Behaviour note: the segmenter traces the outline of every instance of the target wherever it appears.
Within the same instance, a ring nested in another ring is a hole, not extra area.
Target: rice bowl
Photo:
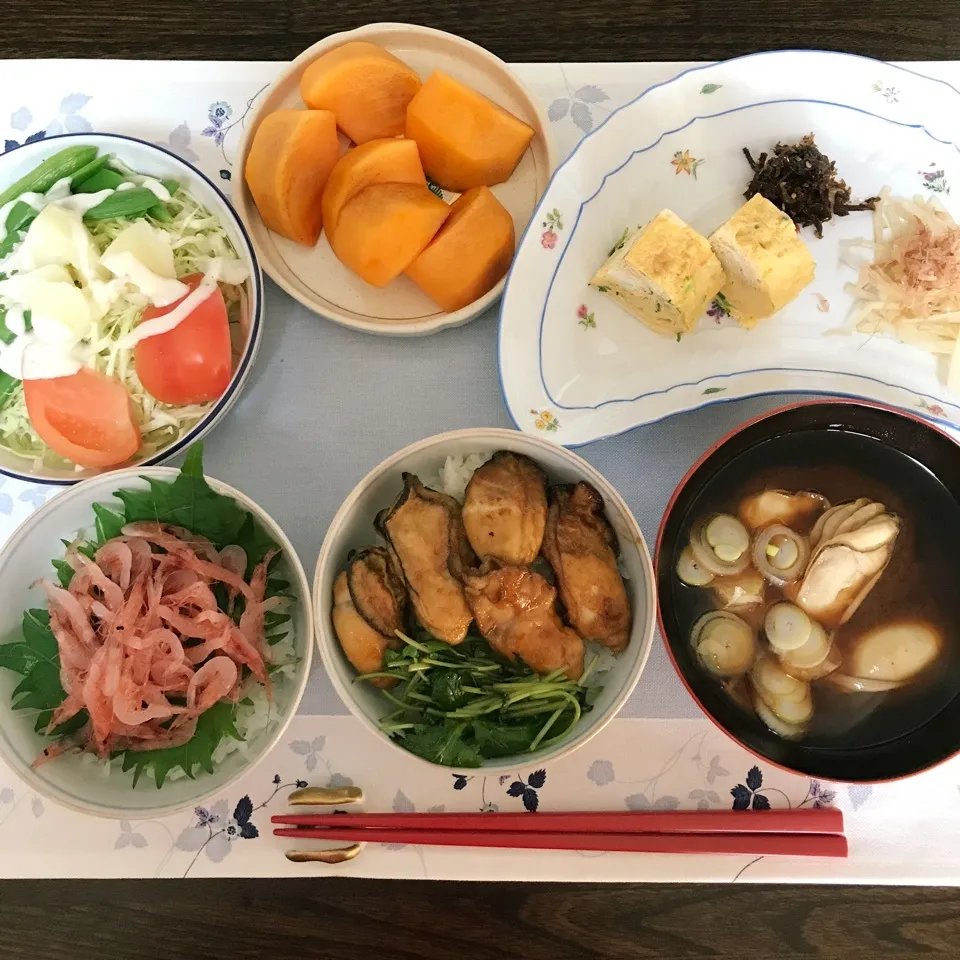
[[[626,651],[615,657],[604,655],[591,662],[591,650],[584,658],[584,674],[606,667],[612,659],[598,696],[558,741],[541,746],[538,740],[525,752],[471,760],[469,764],[441,761],[448,769],[480,769],[484,774],[513,771],[520,767],[547,762],[567,754],[592,736],[612,718],[633,689],[649,655],[653,634],[652,570],[643,537],[625,503],[607,481],[578,456],[543,439],[506,430],[470,429],[433,437],[417,443],[388,459],[361,481],[334,518],[321,551],[314,580],[314,596],[317,638],[327,671],[345,704],[373,733],[410,757],[409,751],[380,728],[381,723],[395,707],[389,698],[370,684],[355,682],[357,673],[344,654],[333,626],[333,585],[348,555],[371,541],[373,516],[395,498],[402,474],[409,473],[436,484],[439,495],[461,493],[469,476],[487,457],[482,451],[507,451],[533,459],[545,472],[551,484],[568,484],[586,480],[603,496],[606,518],[621,546],[623,580],[633,615]],[[418,762],[435,762],[418,756]]]
[[[250,514],[281,551],[277,566],[291,596],[287,612],[290,616],[286,639],[271,649],[270,660],[283,665],[271,674],[271,695],[262,687],[246,684],[235,708],[235,723],[244,740],[225,738],[215,747],[210,770],[194,769],[193,778],[169,771],[159,790],[149,769],[134,787],[131,772],[118,769],[120,760],[101,761],[88,753],[65,754],[34,767],[38,755],[49,743],[35,729],[35,712],[11,709],[11,696],[20,679],[11,669],[0,670],[0,711],[6,711],[0,731],[0,757],[38,793],[81,812],[117,818],[160,816],[199,804],[246,772],[279,740],[294,714],[308,678],[312,651],[312,620],[306,578],[292,546],[275,522],[243,494],[208,477],[209,486]],[[0,552],[0,584],[4,588],[0,638],[5,643],[21,638],[20,617],[25,608],[40,606],[26,591],[37,578],[50,576],[50,558],[64,555],[62,540],[91,527],[92,504],[110,504],[113,491],[149,491],[149,481],[171,481],[179,472],[168,468],[136,468],[96,478],[48,502],[22,525]]]

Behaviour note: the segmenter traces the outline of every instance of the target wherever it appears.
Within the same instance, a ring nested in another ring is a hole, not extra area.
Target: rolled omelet
[[[723,270],[707,239],[695,231],[670,210],[663,210],[644,227],[627,236],[595,274],[589,283],[656,332],[665,335],[679,335],[691,330],[726,280]]]
[[[814,278],[815,266],[814,259],[800,237],[792,219],[760,194],[756,194],[711,235],[710,243],[728,278],[721,291],[729,303],[731,314],[742,327],[749,329],[779,310],[796,297]]]

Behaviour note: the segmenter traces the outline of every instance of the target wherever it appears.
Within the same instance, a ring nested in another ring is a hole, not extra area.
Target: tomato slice
[[[171,404],[184,405],[209,401],[219,398],[227,388],[232,374],[230,334],[226,307],[221,289],[217,288],[171,331],[139,341],[134,348],[135,369],[144,388],[159,401]],[[144,311],[141,322],[167,314],[181,301],[162,308],[150,307]],[[179,278],[194,290],[203,279],[202,273]]]
[[[47,379],[25,380],[23,386],[27,409],[31,423],[42,440],[58,454],[81,466],[88,467],[108,467],[122,463],[134,455],[140,447],[140,432],[135,421],[130,397],[122,382],[85,367],[72,376]]]

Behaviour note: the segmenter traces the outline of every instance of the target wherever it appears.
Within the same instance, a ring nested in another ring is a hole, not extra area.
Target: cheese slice
[[[105,258],[121,253],[131,253],[141,264],[159,277],[171,279],[176,278],[172,246],[168,235],[151,227],[145,219],[139,219],[134,221],[117,235],[103,253]]]
[[[740,325],[748,329],[779,310],[792,300],[813,280],[815,268],[814,259],[800,237],[792,219],[760,194],[756,194],[711,235],[710,242],[727,276],[727,281],[721,292],[729,303],[730,312]]]
[[[708,241],[670,210],[663,210],[644,227],[626,237],[589,282],[656,332],[663,335],[680,335],[692,329],[724,282],[723,270]]]
[[[13,256],[11,266],[24,272],[50,265],[72,266],[84,281],[88,282],[99,276],[99,258],[95,244],[79,213],[56,205],[47,205],[37,216],[28,229],[22,243]]]
[[[126,250],[111,253],[108,249],[101,259],[102,264],[119,278],[133,285],[155,306],[162,307],[170,305],[189,293],[189,287],[175,278],[170,278],[158,275],[131,252]]]

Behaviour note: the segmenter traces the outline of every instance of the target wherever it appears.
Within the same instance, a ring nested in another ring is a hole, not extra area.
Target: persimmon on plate
[[[381,146],[390,136],[376,136],[356,146],[344,128],[352,123],[340,105],[339,132],[341,157],[326,176],[320,213],[323,226],[316,244],[304,245],[269,229],[241,175],[233,176],[234,204],[249,230],[264,270],[289,294],[321,316],[359,330],[393,336],[422,335],[467,322],[496,302],[504,283],[501,275],[485,293],[454,310],[445,308],[424,290],[439,288],[414,267],[411,274],[403,272],[382,287],[367,283],[335,255],[327,233],[335,237],[346,205],[368,188],[388,183],[425,184],[451,206],[458,194],[437,184],[436,177],[422,180],[423,164],[418,167],[409,146]],[[544,109],[502,61],[473,43],[440,31],[399,24],[377,24],[326,38],[300,55],[257,102],[246,119],[244,139],[238,147],[237,172],[246,164],[256,130],[268,115],[282,109],[306,110],[300,91],[308,68],[328,53],[352,43],[374,44],[411,69],[421,85],[399,83],[403,72],[365,47],[352,47],[354,63],[367,65],[353,76],[377,76],[376,83],[393,91],[387,100],[414,102],[437,70],[509,113],[534,133],[510,173],[514,157],[498,165],[508,179],[488,187],[492,196],[509,216],[517,238],[529,222],[557,159]],[[448,307],[486,285],[475,279],[502,271],[502,248],[497,256],[485,248],[481,256],[492,258],[463,271],[474,281],[440,295]],[[433,277],[453,246],[449,238],[423,261]],[[335,74],[349,75],[343,64],[324,79],[328,94]],[[316,105],[325,104],[336,115],[337,101],[312,99]],[[429,246],[427,242],[401,270],[406,271]],[[311,98],[316,97],[318,67],[311,78]],[[466,256],[481,255],[474,244],[466,244]],[[443,223],[429,241],[446,236]],[[497,163],[485,171],[484,177],[496,175]],[[374,67],[369,56],[384,62]],[[386,128],[379,126],[372,133],[383,134]],[[353,128],[359,138],[367,135]],[[419,275],[420,285],[410,278]]]

